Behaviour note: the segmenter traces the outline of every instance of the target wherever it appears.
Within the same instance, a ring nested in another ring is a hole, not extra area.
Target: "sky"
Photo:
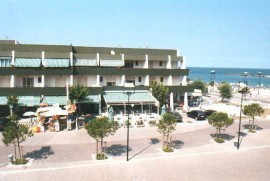
[[[0,39],[18,40],[22,44],[48,44],[86,46],[113,47],[173,49],[179,49],[180,54],[185,57],[186,65],[192,67],[214,67],[257,68],[270,68],[270,0],[150,0],[37,0],[0,0]]]

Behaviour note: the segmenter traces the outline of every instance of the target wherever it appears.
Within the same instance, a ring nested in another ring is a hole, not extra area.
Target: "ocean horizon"
[[[215,70],[216,73],[214,74],[213,78],[215,82],[220,83],[224,81],[228,82],[229,83],[239,83],[239,81],[247,81],[248,85],[252,87],[258,87],[260,81],[261,87],[270,87],[270,69],[254,68],[231,68],[211,67],[187,67],[190,71],[188,78],[189,78],[194,81],[199,79],[207,83],[211,82],[211,70]],[[248,72],[247,77],[243,76],[244,72]],[[258,72],[261,72],[261,76],[259,76]]]

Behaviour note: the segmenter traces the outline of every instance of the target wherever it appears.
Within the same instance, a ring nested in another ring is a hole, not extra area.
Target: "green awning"
[[[155,104],[158,102],[155,97],[154,97],[147,91],[135,91],[135,93],[130,95],[129,100],[130,98],[129,103],[132,104]],[[106,91],[103,95],[105,102],[110,105],[111,104],[127,104],[128,100],[128,96],[121,91]]]
[[[22,106],[26,106],[30,107],[34,106],[38,106],[40,102],[40,96],[19,96],[19,99],[18,104]]]
[[[43,102],[44,102],[50,105],[56,104],[63,105],[67,105],[68,101],[66,96],[45,96],[43,100]]]
[[[124,64],[123,60],[100,60],[100,66],[113,67],[120,67],[124,65]]]
[[[7,98],[5,96],[1,96],[0,99],[0,105],[7,105]]]
[[[95,59],[75,59],[74,62],[74,66],[97,66],[97,60]]]
[[[44,63],[44,67],[69,67],[69,59],[45,59]]]
[[[100,102],[99,97],[99,95],[91,95],[87,96],[86,100],[80,102],[83,103],[99,103]]]
[[[41,65],[41,59],[33,58],[16,58],[15,61],[15,67],[40,67]]]

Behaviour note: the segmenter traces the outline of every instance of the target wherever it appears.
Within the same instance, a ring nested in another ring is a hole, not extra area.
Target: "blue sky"
[[[142,47],[169,49],[167,48],[179,49],[181,54],[184,55],[188,66],[211,67],[261,68],[270,68],[270,0],[264,0],[163,0],[117,0],[113,1],[109,0],[87,0],[83,1],[75,0],[58,1],[54,0],[0,0],[0,39],[17,39],[20,43],[31,44],[69,44],[87,46],[131,47],[135,48]]]

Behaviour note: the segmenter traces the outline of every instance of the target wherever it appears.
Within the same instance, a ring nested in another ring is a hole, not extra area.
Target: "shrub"
[[[249,129],[248,132],[251,133],[256,133],[256,130]]]
[[[150,122],[149,120],[149,125],[156,125],[156,121],[155,120],[151,120]]]
[[[99,160],[103,160],[108,159],[108,156],[107,155],[103,153],[100,153],[96,155],[96,159]]]
[[[173,148],[170,146],[163,146],[163,149],[161,149],[165,152],[173,152]]]
[[[214,140],[218,143],[224,143],[224,139],[222,138],[215,138]]]
[[[13,160],[13,164],[17,165],[21,165],[22,164],[23,165],[27,163],[29,161],[24,158],[21,159],[16,159],[14,162]]]

